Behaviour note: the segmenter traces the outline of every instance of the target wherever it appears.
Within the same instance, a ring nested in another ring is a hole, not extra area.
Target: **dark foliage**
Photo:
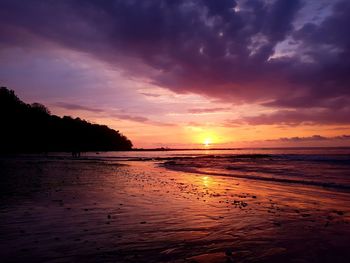
[[[132,142],[120,133],[104,125],[92,124],[79,118],[74,119],[68,116],[60,117],[50,114],[50,112],[44,105],[37,103],[30,105],[23,102],[15,95],[14,91],[1,86],[0,91],[0,152],[5,153],[51,152],[52,151],[65,151],[70,152],[93,151],[128,150],[132,149]]]

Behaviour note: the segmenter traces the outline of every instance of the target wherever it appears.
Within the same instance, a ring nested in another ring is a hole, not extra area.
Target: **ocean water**
[[[158,161],[166,168],[202,174],[227,176],[255,180],[261,180],[291,184],[302,184],[350,190],[350,148],[303,148],[241,149],[213,150],[208,149],[198,150],[160,151],[120,152],[88,153],[83,154],[83,158],[110,161]],[[63,157],[68,155],[56,154],[55,156]]]
[[[326,262],[350,262],[350,148],[303,148],[299,149],[253,149],[120,152],[82,153],[81,158],[72,158],[68,153],[51,153],[47,155],[0,156],[0,252],[1,262],[231,262]]]

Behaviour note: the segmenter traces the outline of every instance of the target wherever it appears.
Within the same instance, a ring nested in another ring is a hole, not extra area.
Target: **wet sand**
[[[350,192],[345,189],[333,189],[310,185],[298,185],[206,174],[199,174],[164,167],[160,161],[139,161],[79,160],[52,158],[18,158],[0,160],[2,182],[0,200],[0,257],[2,262],[228,262],[229,258],[236,262],[350,262]]]

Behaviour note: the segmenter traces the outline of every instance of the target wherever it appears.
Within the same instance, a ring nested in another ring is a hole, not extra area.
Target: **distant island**
[[[75,153],[89,151],[107,151],[128,150],[132,150],[132,142],[124,135],[104,125],[93,124],[79,118],[74,118],[67,116],[61,117],[51,114],[49,110],[43,105],[38,103],[27,104],[22,101],[15,95],[14,91],[2,86],[0,90],[0,153],[28,153],[63,152],[70,152]]]

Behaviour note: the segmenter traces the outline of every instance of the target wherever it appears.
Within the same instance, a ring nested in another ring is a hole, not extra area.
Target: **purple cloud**
[[[121,120],[125,120],[142,123],[148,124],[156,126],[176,126],[175,124],[163,122],[155,121],[149,119],[149,118],[141,116],[137,116],[125,114],[115,114],[112,116]]]
[[[313,136],[299,137],[285,137],[277,139],[277,140],[278,141],[291,142],[305,142],[322,141],[330,141],[339,140],[350,141],[350,135],[344,135],[329,137],[327,137],[319,135],[311,135]],[[269,141],[277,141],[273,140],[267,140]]]
[[[70,110],[80,110],[92,112],[97,113],[105,112],[104,111],[100,109],[94,108],[89,107],[76,104],[72,104],[63,102],[58,102],[53,105],[60,107],[61,108],[62,108]]]
[[[332,9],[325,12],[314,10],[322,18],[318,23],[298,21],[298,14],[307,3],[298,0],[252,1],[225,0],[221,1],[197,0],[162,1],[152,0],[136,1],[108,0],[104,1],[84,0],[69,0],[54,1],[34,0],[30,1],[10,0],[2,0],[0,4],[0,49],[17,46],[49,49],[58,46],[83,52],[116,66],[121,67],[129,74],[141,77],[146,76],[154,83],[177,92],[192,92],[219,98],[229,102],[242,103],[258,103],[262,105],[282,109],[275,114],[244,118],[247,123],[264,124],[283,123],[291,126],[303,122],[322,123],[349,123],[345,115],[349,113],[347,106],[350,100],[350,35],[347,27],[350,23],[350,1],[329,1]],[[278,45],[286,46],[292,51],[287,54],[278,54]],[[302,24],[298,28],[294,24]]]
[[[229,111],[231,109],[227,107],[216,107],[214,108],[193,108],[188,110],[188,113],[194,114],[209,113],[221,112],[225,111]]]
[[[145,93],[139,93],[141,94],[148,97],[158,97],[162,96],[159,94],[149,93],[143,92]]]
[[[149,121],[149,119],[145,117],[140,116],[136,116],[124,114],[117,114],[113,115],[113,116],[119,119],[125,120],[136,121],[134,122],[139,122],[143,123]]]
[[[257,125],[283,125],[294,126],[303,124],[310,125],[314,125],[318,124],[325,125],[332,125],[337,124],[350,125],[350,109],[348,106],[347,108],[339,110],[322,109],[316,110],[309,109],[289,110],[282,110],[269,114],[262,114],[255,116],[248,117],[244,117],[239,119],[229,120],[223,125],[227,126],[235,126],[240,124]]]

